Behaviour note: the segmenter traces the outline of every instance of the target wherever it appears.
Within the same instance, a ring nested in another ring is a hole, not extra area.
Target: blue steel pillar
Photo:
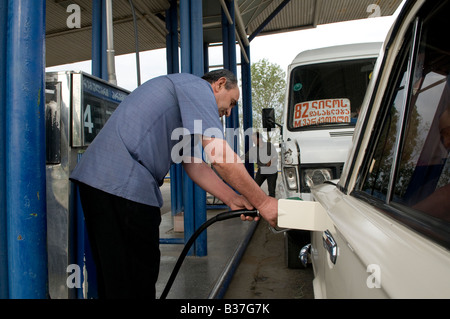
[[[203,30],[202,0],[191,0],[191,36],[192,68],[192,72],[194,75],[201,76],[204,74],[204,53]],[[194,203],[195,219],[194,221],[195,229],[198,229],[206,220],[206,192],[196,184],[194,186]],[[195,256],[207,256],[207,233],[203,232],[196,241],[195,246]]]
[[[181,56],[181,73],[192,73],[191,57],[190,20],[190,0],[186,0],[184,1],[180,1],[179,7],[180,13],[180,34]],[[193,191],[193,181],[188,177],[186,172],[182,169],[182,189],[183,197],[182,195],[184,214],[184,232],[185,244],[195,231],[194,221],[195,215],[194,216]],[[195,243],[194,247],[189,250],[188,255],[192,255],[194,253]]]
[[[92,0],[92,67],[92,75],[103,79],[107,81],[108,79],[107,61],[106,50],[107,46],[106,25],[106,5],[105,0]]]
[[[166,38],[166,49],[167,71],[168,74],[179,73],[178,34],[178,9],[177,0],[170,0],[170,7],[166,12],[166,27],[168,31]],[[182,210],[182,168],[181,164],[173,164],[170,169],[171,206],[171,210],[172,216],[179,214]]]
[[[48,298],[48,277],[46,217],[45,126],[45,19],[46,0],[9,0],[8,5],[7,64],[6,120],[7,141],[6,145],[7,225],[9,289],[9,298]]]
[[[191,73],[198,76],[202,76],[204,72],[203,45],[202,1],[203,0],[186,0],[180,2],[180,16],[181,48],[181,70],[185,73]],[[185,243],[188,240],[199,226],[206,221],[206,192],[193,183],[184,171],[183,173],[184,215],[184,221]],[[199,236],[194,245],[195,255],[200,256],[206,256],[207,252],[206,231]],[[193,253],[191,248],[189,254]]]
[[[76,214],[76,232],[75,236],[76,246],[76,260],[81,269],[85,267],[88,273],[88,278],[82,274],[82,280],[87,282],[88,288],[87,293],[85,296],[82,288],[77,290],[77,298],[81,299],[85,298],[90,299],[94,299],[98,298],[98,287],[97,282],[96,267],[94,263],[86,227],[85,226],[84,217],[77,185],[76,187],[76,204],[75,208]],[[106,0],[92,0],[92,30],[91,67],[91,74],[101,79],[108,80],[107,60],[106,51],[107,46],[106,29]],[[82,153],[78,153],[78,160],[81,159]]]
[[[0,299],[8,299],[8,268],[6,222],[6,171],[6,129],[6,61],[7,23],[8,0],[0,0]]]
[[[241,53],[241,63],[242,85],[243,126],[244,132],[249,134],[244,134],[245,142],[245,148],[244,153],[246,154],[249,150],[253,143],[251,134],[252,134],[251,130],[253,126],[252,115],[252,108],[251,75],[250,47],[251,46],[244,46],[245,52]],[[254,164],[246,160],[245,166],[249,174],[254,178]],[[248,64],[244,57],[244,53],[245,53],[249,60]]]
[[[76,201],[75,205],[76,217],[75,225],[76,232],[75,236],[76,248],[75,258],[78,265],[81,269],[87,268],[88,276],[86,278],[82,272],[81,277],[84,286],[87,281],[88,289],[85,296],[83,288],[77,288],[77,298],[81,299],[85,298],[90,299],[94,299],[98,298],[98,291],[96,271],[96,267],[94,263],[84,219],[84,215],[79,195],[78,187],[75,185]],[[106,50],[106,7],[105,0],[92,0],[92,30],[91,67],[91,74],[107,81],[108,77]],[[78,160],[81,159],[82,153],[78,153]]]
[[[236,48],[235,16],[234,0],[230,1],[225,1],[227,8],[232,20],[232,25],[228,20],[222,8],[222,32],[223,52],[224,68],[230,70],[237,76]],[[226,119],[226,124],[227,130],[231,128],[235,130],[239,127],[239,109],[237,104],[232,110],[230,117]],[[234,151],[239,155],[239,134],[233,134],[229,137],[227,133],[226,139],[229,144],[232,145]]]
[[[103,0],[92,0],[92,34],[91,57],[92,62],[91,67],[91,72],[93,76],[101,77],[102,72],[101,65],[101,59],[102,53],[101,55],[102,42],[98,40],[102,39],[102,4]]]
[[[166,48],[167,70],[167,74],[179,73],[179,65],[178,42],[178,15],[177,0],[170,0],[170,8],[166,12],[166,26],[168,33],[166,37]]]

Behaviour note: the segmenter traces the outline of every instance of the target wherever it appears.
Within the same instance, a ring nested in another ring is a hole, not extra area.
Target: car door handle
[[[330,259],[333,264],[336,264],[337,257],[338,251],[337,245],[334,239],[331,234],[327,229],[323,234],[323,245],[324,247],[328,252],[330,256]]]
[[[307,244],[301,249],[299,254],[299,258],[303,266],[306,268],[308,263],[308,256],[310,253],[311,248],[311,244]]]

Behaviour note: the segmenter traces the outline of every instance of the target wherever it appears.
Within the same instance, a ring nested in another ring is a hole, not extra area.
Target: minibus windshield
[[[301,130],[305,128],[325,128],[337,125],[342,126],[355,125],[377,58],[370,58],[342,61],[302,65],[294,68],[291,74],[289,92],[289,106],[288,121],[287,125],[289,130]]]

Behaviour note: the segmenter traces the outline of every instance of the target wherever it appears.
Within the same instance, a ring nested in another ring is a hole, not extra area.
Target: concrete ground
[[[284,233],[275,234],[270,230],[267,222],[261,220],[244,254],[225,295],[223,299],[313,299],[314,297],[312,285],[313,273],[311,265],[305,269],[288,269],[285,262]]]
[[[230,299],[309,299],[313,298],[313,291],[312,286],[313,272],[311,266],[305,269],[288,269],[285,263],[284,233],[275,234],[270,230],[266,221],[254,222],[242,222],[236,218],[213,224],[207,230],[208,253],[206,257],[187,256],[183,263],[168,295],[167,299],[213,299],[217,298]],[[156,286],[158,299],[162,292],[184,245],[161,244],[161,266],[159,278]],[[160,238],[183,238],[183,233],[176,233],[173,229],[173,219],[170,213],[170,183],[165,183],[161,189],[165,203],[161,211],[163,219],[160,229]],[[234,267],[232,258],[236,255],[240,256],[240,262]],[[222,211],[208,210],[207,219]],[[248,242],[246,249],[242,249],[242,242]],[[225,284],[225,291],[220,293],[223,281]],[[266,182],[261,187],[266,190]],[[228,272],[231,267],[234,271]]]

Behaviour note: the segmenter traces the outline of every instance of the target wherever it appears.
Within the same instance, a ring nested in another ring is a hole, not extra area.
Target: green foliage
[[[274,108],[277,123],[281,123],[283,107],[285,101],[286,83],[286,75],[279,65],[270,63],[266,58],[251,65],[252,89],[253,124],[253,127],[258,128],[262,128],[262,120],[261,116],[263,108]]]

